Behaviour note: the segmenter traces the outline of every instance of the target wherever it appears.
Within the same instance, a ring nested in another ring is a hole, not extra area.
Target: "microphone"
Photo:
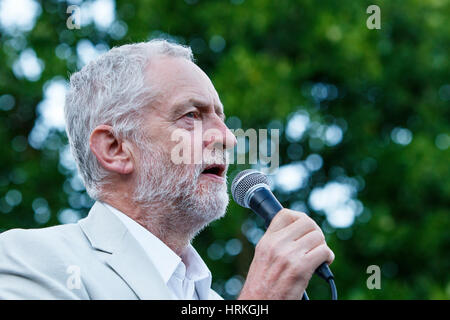
[[[256,170],[250,169],[239,172],[234,179],[231,186],[231,192],[233,198],[237,204],[243,207],[251,209],[265,220],[266,226],[268,226],[277,213],[283,209],[283,207],[270,190],[268,178],[264,174]],[[337,301],[337,296],[336,289],[334,285],[334,276],[325,261],[315,271],[315,273],[328,282],[329,282],[332,288],[332,299]],[[304,298],[308,299],[305,292]]]

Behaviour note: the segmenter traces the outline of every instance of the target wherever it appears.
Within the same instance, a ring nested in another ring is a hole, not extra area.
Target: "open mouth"
[[[224,178],[225,170],[226,169],[225,165],[217,164],[213,164],[208,166],[202,171],[203,176],[204,175],[207,175],[211,177],[221,178],[222,179]]]

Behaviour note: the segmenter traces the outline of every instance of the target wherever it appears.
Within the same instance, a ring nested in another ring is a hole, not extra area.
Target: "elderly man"
[[[194,62],[190,48],[160,40],[153,40],[148,42],[121,46],[109,51],[71,76],[65,107],[67,133],[72,151],[89,195],[96,201],[87,217],[77,223],[32,230],[13,229],[0,235],[0,299],[222,299],[211,287],[211,273],[190,243],[196,234],[212,221],[224,216],[228,202],[224,149],[235,147],[236,139],[224,124],[224,110],[216,90],[208,77]],[[314,271],[323,261],[332,262],[334,257],[317,225],[306,214],[284,209],[275,218],[258,244],[240,298],[245,299],[300,299]],[[202,161],[175,163],[173,150],[181,143],[184,156]],[[181,141],[172,138],[179,130],[189,138]],[[213,130],[214,135],[194,134],[200,126],[202,133]]]

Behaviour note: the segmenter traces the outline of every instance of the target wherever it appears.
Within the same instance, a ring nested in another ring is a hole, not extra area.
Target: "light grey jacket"
[[[88,216],[75,224],[69,224],[40,229],[13,229],[0,234],[0,299],[172,299],[172,295],[154,266],[142,248],[127,230],[120,220],[101,203],[96,202],[90,211]]]

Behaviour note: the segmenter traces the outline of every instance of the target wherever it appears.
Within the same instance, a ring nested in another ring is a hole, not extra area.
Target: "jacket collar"
[[[78,222],[82,230],[90,242],[94,249],[110,254],[106,259],[106,263],[119,275],[136,294],[141,299],[171,299],[172,297],[162,278],[159,274],[156,268],[148,258],[143,249],[119,219],[102,204],[100,202],[96,202],[89,212],[88,216]]]

